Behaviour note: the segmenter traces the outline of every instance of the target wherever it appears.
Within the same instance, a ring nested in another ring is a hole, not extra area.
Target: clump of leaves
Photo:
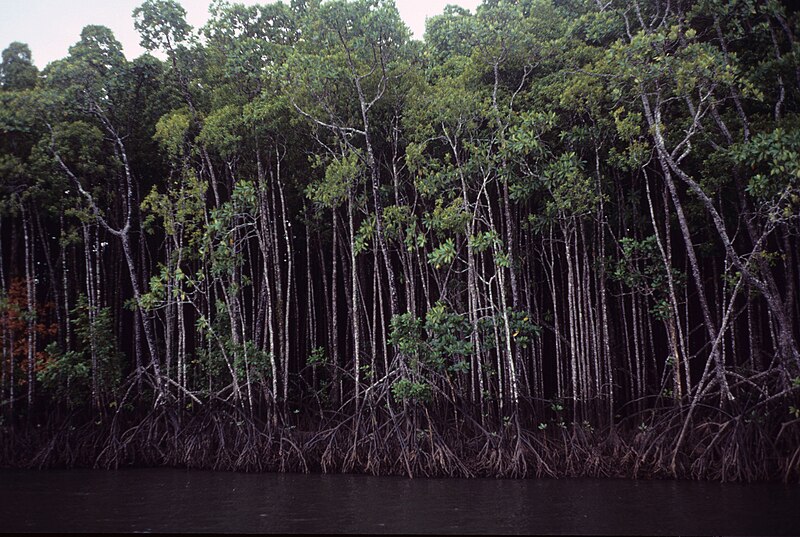
[[[315,366],[327,364],[327,358],[325,350],[323,347],[315,347],[311,352],[307,360],[307,365]]]
[[[464,315],[450,311],[445,304],[439,302],[427,312],[424,321],[410,313],[406,313],[394,316],[391,320],[390,342],[398,347],[400,352],[440,371],[447,368],[451,371],[468,371],[468,363],[462,359],[474,352],[470,341],[471,329],[468,319]]]
[[[409,379],[404,378],[397,381],[392,385],[392,391],[393,397],[397,402],[406,401],[414,403],[423,403],[431,400],[432,394],[431,386],[423,382],[415,382]]]
[[[120,384],[122,355],[119,350],[113,328],[113,321],[109,308],[90,308],[85,295],[80,295],[76,305],[71,311],[71,321],[77,341],[75,349],[64,351],[55,342],[48,345],[45,351],[49,357],[37,374],[38,379],[46,389],[54,393],[56,397],[65,400],[68,406],[76,406],[88,402],[91,395],[92,369],[92,349],[96,359],[97,397],[111,397]]]

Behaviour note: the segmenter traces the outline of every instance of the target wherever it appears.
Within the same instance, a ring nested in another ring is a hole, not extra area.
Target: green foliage
[[[154,138],[171,159],[179,159],[185,153],[186,147],[186,138],[190,123],[190,117],[187,111],[183,110],[177,110],[161,117],[155,127],[155,133]]]
[[[777,127],[770,132],[756,134],[749,142],[736,145],[729,150],[733,159],[738,164],[748,166],[754,173],[747,184],[747,192],[761,203],[767,201],[777,204],[773,213],[774,219],[789,219],[795,217],[800,211],[800,129],[793,125],[788,128]]]
[[[327,364],[328,360],[325,349],[324,347],[316,347],[312,349],[312,350],[306,361],[306,364],[312,366],[318,366]]]
[[[374,215],[371,215],[362,222],[356,234],[354,241],[354,248],[356,255],[360,254],[368,249],[368,245],[373,238],[375,230],[376,222]]]
[[[46,389],[52,392],[56,398],[63,400],[71,407],[86,404],[90,401],[92,386],[92,353],[94,353],[97,368],[94,374],[97,380],[98,397],[107,398],[113,397],[120,383],[122,354],[118,348],[113,329],[113,322],[109,308],[99,308],[91,311],[85,295],[80,295],[76,305],[71,311],[71,322],[77,342],[76,349],[67,351],[60,348],[57,343],[51,343],[45,351],[49,357],[37,374],[38,379]]]
[[[409,356],[417,356],[423,347],[422,334],[422,320],[416,317],[411,313],[407,312],[393,316],[390,322],[390,331],[389,342],[397,347],[398,351]]]
[[[593,212],[600,198],[594,180],[583,172],[583,164],[574,152],[568,152],[563,154],[545,168],[543,174],[543,185],[550,193],[553,200],[547,204],[547,211],[554,215],[581,216]]]
[[[205,206],[205,199],[208,186],[206,182],[202,181],[190,169],[184,177],[172,184],[166,193],[161,194],[155,186],[142,202],[141,207],[145,214],[143,227],[151,233],[155,232],[154,226],[159,222],[168,236],[175,237],[180,235],[185,238],[190,249],[186,253],[186,257],[192,257],[192,248],[199,245],[204,226]]]
[[[254,379],[269,379],[272,375],[270,353],[261,349],[251,339],[237,342],[233,334],[225,303],[218,300],[215,306],[216,314],[211,321],[204,317],[199,317],[196,323],[197,330],[208,344],[197,348],[197,358],[194,363],[198,366],[201,374],[206,377],[222,383],[230,379],[228,375],[228,367],[232,368],[240,379],[246,378],[248,371]]]
[[[134,26],[141,36],[140,46],[149,51],[158,50],[172,50],[177,46],[183,44],[189,39],[192,29],[185,21],[186,11],[176,0],[146,0],[133,11]]]
[[[469,356],[473,351],[469,336],[472,330],[465,316],[450,311],[445,304],[439,302],[426,313],[424,329],[427,335],[427,342],[428,350],[426,362],[440,369],[444,367],[451,361],[456,360],[456,364],[460,364],[457,369],[463,369],[463,362],[457,359],[461,357]]]
[[[405,378],[399,380],[392,384],[392,394],[396,402],[407,401],[414,403],[425,403],[430,401],[432,396],[432,391],[431,386],[423,382],[414,382]]]
[[[81,30],[81,40],[69,49],[70,55],[75,61],[85,69],[96,74],[99,78],[106,78],[111,75],[118,73],[127,61],[122,51],[122,46],[108,27],[96,25],[88,25]]]
[[[478,253],[486,251],[488,249],[502,249],[502,242],[497,232],[493,230],[491,231],[483,232],[473,236],[470,239],[471,245],[474,251]]]
[[[507,312],[508,320],[512,338],[516,345],[522,348],[527,347],[535,337],[539,337],[541,333],[541,328],[533,324],[530,318],[530,313],[523,311],[514,311],[509,308]]]
[[[55,147],[61,157],[79,178],[85,179],[84,189],[100,195],[105,182],[105,176],[109,171],[109,167],[104,157],[103,150],[104,135],[99,128],[85,121],[81,120],[57,125],[53,134]],[[42,152],[48,151],[43,148]]]
[[[384,207],[383,216],[384,232],[387,238],[405,241],[411,237],[414,241],[416,228],[416,217],[413,213],[411,207],[404,205],[391,205]]]
[[[246,377],[248,367],[252,376],[258,379],[266,379],[271,377],[271,357],[270,353],[259,348],[253,340],[247,340],[242,344],[236,345],[231,342],[227,342],[229,354],[234,356],[234,366],[241,379]]]
[[[528,347],[534,339],[541,335],[541,327],[532,322],[530,313],[525,311],[518,311],[508,308],[505,313],[508,320],[511,338],[513,344],[522,348]],[[505,340],[505,331],[497,329],[505,324],[504,314],[498,311],[491,315],[484,316],[478,320],[478,332],[481,342],[481,347],[485,350],[495,349],[504,346]],[[499,342],[495,335],[496,331],[499,336]],[[545,315],[546,321],[549,316]]]
[[[391,329],[389,341],[403,354],[413,358],[438,371],[448,370],[455,372],[465,372],[470,365],[462,359],[469,356],[473,353],[472,343],[469,341],[472,330],[465,316],[451,311],[445,304],[439,302],[426,313],[424,320],[407,313],[396,315],[391,319]]]
[[[444,236],[450,234],[463,234],[470,219],[470,215],[464,209],[462,201],[457,198],[450,203],[445,205],[443,198],[438,198],[435,203],[435,207],[431,213],[425,217],[424,222],[425,226],[439,236]]]
[[[309,199],[327,208],[336,208],[347,198],[348,189],[353,188],[361,182],[364,173],[362,156],[358,152],[352,151],[340,158],[332,160],[325,168],[324,180],[313,183],[308,186],[306,193]]]
[[[665,320],[673,315],[672,308],[668,300],[669,294],[668,280],[669,276],[658,248],[656,235],[651,235],[641,240],[628,237],[620,239],[621,258],[616,262],[612,264],[610,274],[612,278],[621,282],[645,296],[653,296],[655,303],[651,310],[655,317],[661,320]],[[673,284],[677,290],[681,288],[685,281],[685,275],[680,271],[674,268],[670,268]]]
[[[225,158],[230,158],[240,149],[243,136],[244,119],[241,108],[235,105],[226,105],[215,110],[205,118],[202,129],[197,138],[197,142],[217,151]]]
[[[27,44],[16,42],[12,42],[7,48],[2,51],[2,63],[0,63],[0,88],[6,91],[17,91],[35,88],[37,81],[38,71],[32,63],[32,58],[30,49]]]
[[[456,256],[456,251],[454,243],[452,239],[448,238],[441,244],[428,254],[428,263],[432,265],[437,269],[439,269],[452,263]]]
[[[254,226],[259,216],[257,187],[253,182],[243,180],[236,184],[231,195],[231,199],[212,211],[210,222],[206,225],[204,243],[200,253],[210,253],[210,270],[213,276],[230,276],[234,274],[234,268],[242,266],[245,260],[242,250],[244,244],[252,235]],[[234,294],[239,293],[238,284],[234,282],[228,282],[229,290]]]

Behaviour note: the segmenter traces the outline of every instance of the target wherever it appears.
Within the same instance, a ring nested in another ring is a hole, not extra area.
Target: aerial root
[[[795,480],[800,477],[800,421],[786,422],[776,435],[776,427],[720,413],[710,413],[694,418],[679,449],[675,450],[675,439],[684,422],[679,410],[652,422],[650,427],[590,429],[574,426],[542,431],[525,429],[516,419],[493,430],[452,423],[414,408],[392,414],[373,408],[360,411],[358,415],[337,415],[319,424],[318,430],[300,430],[295,426],[259,421],[234,408],[208,406],[192,414],[168,407],[159,407],[135,418],[121,416],[74,425],[75,418],[0,435],[0,467],[77,467],[118,468],[124,466],[166,466],[222,470],[343,473],[347,472],[383,475],[474,477],[675,477],[724,481]]]

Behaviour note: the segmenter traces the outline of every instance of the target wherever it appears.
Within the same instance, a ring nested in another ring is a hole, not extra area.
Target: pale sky
[[[144,0],[0,0],[0,51],[14,41],[26,42],[31,48],[34,64],[41,69],[51,61],[65,57],[68,53],[68,48],[79,40],[82,28],[90,23],[109,27],[123,46],[126,55],[130,60],[144,53],[139,44],[139,37],[133,26],[132,11]],[[426,17],[441,14],[446,4],[456,4],[474,11],[481,0],[395,0],[401,16],[417,38],[423,38]],[[187,11],[187,21],[196,28],[201,26],[207,21],[209,0],[178,0]],[[265,0],[237,0],[230,3],[258,4],[270,2]]]

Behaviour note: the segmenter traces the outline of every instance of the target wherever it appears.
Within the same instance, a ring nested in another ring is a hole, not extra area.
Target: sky
[[[0,0],[0,49],[6,48],[11,42],[18,41],[28,44],[32,52],[34,64],[41,69],[51,61],[65,57],[68,53],[68,48],[79,40],[82,28],[87,25],[95,24],[109,27],[123,46],[127,58],[132,59],[142,54],[143,50],[139,45],[139,38],[133,26],[132,11],[144,0]],[[425,18],[442,13],[446,4],[457,4],[474,11],[481,0],[395,0],[401,16],[416,37],[421,39],[424,33]],[[187,21],[194,27],[201,27],[207,21],[209,0],[178,0],[187,11]],[[236,0],[230,3],[243,3],[249,5],[269,2],[265,0]]]

